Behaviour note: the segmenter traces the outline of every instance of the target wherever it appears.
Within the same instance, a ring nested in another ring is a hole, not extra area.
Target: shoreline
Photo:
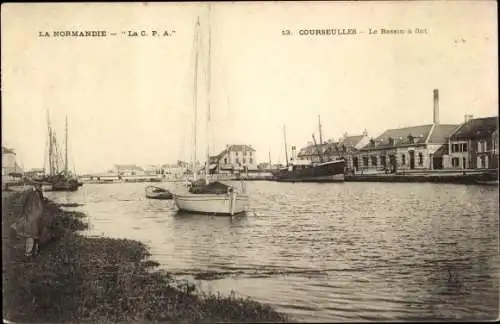
[[[209,294],[198,290],[194,284],[173,278],[168,272],[155,268],[160,264],[150,259],[150,251],[145,244],[133,240],[83,236],[77,232],[86,229],[88,225],[82,221],[83,213],[63,210],[50,200],[46,203],[42,219],[43,229],[40,239],[40,254],[34,257],[24,257],[24,240],[16,237],[10,227],[20,212],[24,193],[2,193],[3,217],[2,227],[3,263],[4,319],[14,322],[104,322],[159,321],[169,323],[218,322],[290,322],[288,316],[268,306],[249,299],[238,298],[232,295]]]

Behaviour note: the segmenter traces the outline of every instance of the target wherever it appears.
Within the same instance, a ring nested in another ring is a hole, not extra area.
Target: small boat
[[[168,200],[173,198],[172,194],[169,190],[162,188],[154,186],[147,186],[146,189],[146,198],[153,199],[159,199]]]
[[[181,211],[195,213],[214,215],[235,215],[244,213],[248,208],[248,197],[244,185],[240,191],[235,186],[222,182],[217,181],[206,184],[192,183],[188,193],[180,194],[174,194],[174,198],[177,208]]]

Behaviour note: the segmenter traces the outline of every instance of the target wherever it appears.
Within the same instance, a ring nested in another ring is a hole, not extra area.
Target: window
[[[249,152],[249,156],[252,157],[252,152]]]
[[[404,165],[406,164],[406,158],[405,154],[402,154],[401,157],[401,164]]]
[[[486,162],[486,155],[485,157],[484,155],[480,157],[480,161],[479,168],[485,168],[487,167]]]
[[[380,161],[381,165],[385,167],[386,165],[386,156],[381,155],[380,157]]]
[[[377,166],[377,158],[376,156],[372,156],[371,159],[372,166]]]
[[[226,158],[224,158],[224,164],[227,164],[228,163],[228,159]]]
[[[253,160],[251,157],[249,160],[250,165],[251,164],[253,164]]]
[[[423,154],[420,152],[418,155],[418,163],[419,165],[423,165]]]
[[[243,158],[242,161],[244,163],[246,163],[246,158]]]
[[[245,150],[244,155],[245,156],[247,156],[247,152]]]
[[[238,156],[239,155],[238,152],[235,152],[235,156]]]
[[[467,152],[467,143],[462,143],[461,146],[461,152]]]
[[[239,158],[236,158],[235,162],[237,163],[235,164],[239,164]]]
[[[366,168],[368,165],[369,159],[367,158],[369,157],[363,157],[363,164]]]
[[[483,140],[482,140],[478,142],[478,152],[486,152],[486,142]]]
[[[452,157],[452,167],[456,168],[459,167],[459,158],[454,157],[453,159]]]

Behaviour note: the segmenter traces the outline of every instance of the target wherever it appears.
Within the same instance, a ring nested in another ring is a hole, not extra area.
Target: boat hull
[[[275,180],[279,182],[343,182],[345,178],[344,176],[345,172],[345,161],[335,161],[315,166],[295,167],[291,170],[280,170],[274,173]]]
[[[79,187],[79,185],[75,182],[76,183],[70,182],[65,182],[61,183],[56,183],[52,184],[52,191],[77,191]]]
[[[146,198],[151,199],[169,200],[173,198],[173,194],[169,191],[163,188],[152,186],[147,186],[146,189]]]
[[[177,207],[180,211],[194,213],[216,215],[234,215],[246,212],[248,207],[248,196],[241,194],[189,194],[177,195],[175,193],[173,198]]]

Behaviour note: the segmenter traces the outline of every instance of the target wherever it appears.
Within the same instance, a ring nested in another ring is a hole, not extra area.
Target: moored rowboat
[[[166,200],[174,198],[173,197],[172,193],[166,189],[155,186],[147,186],[146,189],[146,198],[153,199],[162,199]]]

